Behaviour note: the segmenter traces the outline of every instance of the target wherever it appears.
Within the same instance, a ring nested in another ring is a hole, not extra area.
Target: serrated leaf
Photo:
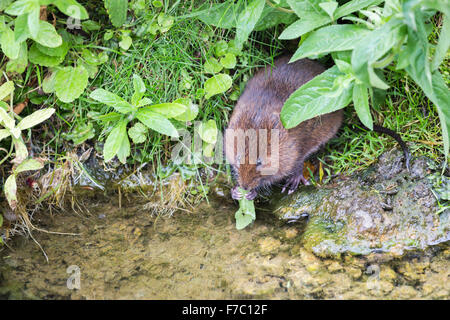
[[[17,126],[20,130],[24,130],[32,127],[42,122],[43,122],[52,116],[56,109],[52,108],[47,108],[45,109],[38,110],[29,115],[22,119]]]
[[[149,128],[163,134],[177,138],[179,135],[176,129],[170,121],[162,115],[156,112],[152,111],[147,107],[145,108],[140,108],[136,115],[136,118]]]
[[[210,78],[205,82],[204,87],[206,94],[206,99],[209,99],[211,96],[222,93],[228,90],[232,85],[232,79],[229,75],[225,74],[218,74]]]
[[[110,18],[111,23],[116,27],[121,27],[126,21],[127,16],[128,0],[105,0],[105,8],[106,8]]]
[[[122,98],[115,94],[106,90],[100,88],[95,90],[91,93],[89,97],[100,102],[112,107],[119,112],[125,114],[130,112],[134,109],[133,108],[130,104]]]
[[[336,78],[343,75],[335,65],[303,85],[292,94],[285,103],[281,112],[281,120],[285,128],[290,129],[302,122],[320,115],[332,112],[343,108],[349,104],[352,98],[352,85],[347,86],[340,94],[336,94],[329,89],[334,87],[334,82]],[[324,91],[329,92],[327,95]]]
[[[128,130],[129,137],[132,139],[133,143],[135,143],[136,144],[145,142],[147,137],[148,128],[141,123],[139,122],[132,127]]]
[[[58,70],[56,74],[55,83],[55,91],[58,98],[63,102],[68,103],[73,101],[79,97],[84,91],[87,85],[88,81],[88,73],[83,66],[77,66],[76,68],[70,67],[66,67]]]

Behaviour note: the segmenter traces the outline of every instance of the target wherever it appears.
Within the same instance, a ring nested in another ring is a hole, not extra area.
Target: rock
[[[322,188],[302,187],[298,192],[280,199],[276,206],[275,212],[279,218],[288,220],[308,213],[309,218],[302,235],[303,245],[306,249],[321,257],[337,257],[344,253],[355,255],[368,255],[372,253],[387,254],[393,257],[400,257],[410,250],[422,250],[450,240],[450,210],[436,214],[439,208],[432,191],[432,185],[428,178],[427,160],[414,161],[416,181],[412,181],[411,177],[402,164],[402,152],[391,151],[382,156],[377,164],[360,173],[348,178],[336,179],[333,184]]]
[[[329,272],[333,273],[338,272],[344,269],[343,268],[338,262],[337,262],[335,261],[331,263],[327,268]]]
[[[260,247],[260,251],[263,255],[272,253],[278,250],[281,244],[279,240],[269,237],[265,237],[267,238],[260,239],[258,242],[258,243]]]

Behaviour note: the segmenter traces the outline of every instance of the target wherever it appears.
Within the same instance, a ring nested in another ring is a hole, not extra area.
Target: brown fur
[[[228,129],[279,129],[279,169],[271,175],[261,175],[260,169],[270,166],[270,160],[258,166],[254,163],[249,163],[249,146],[247,141],[245,149],[245,159],[244,163],[237,161],[236,157],[232,158],[231,154],[237,154],[237,147],[231,139],[225,139],[225,154],[227,159],[236,175],[238,185],[247,190],[257,190],[290,177],[301,175],[304,161],[310,154],[316,151],[331,138],[335,135],[341,124],[343,114],[342,110],[320,116],[303,122],[296,127],[288,130],[284,128],[280,120],[280,113],[284,103],[295,90],[325,70],[321,65],[311,60],[305,59],[288,64],[290,57],[285,56],[276,60],[273,67],[267,67],[258,71],[248,83],[243,93],[236,104],[229,122]],[[268,149],[270,152],[270,134],[268,134]]]

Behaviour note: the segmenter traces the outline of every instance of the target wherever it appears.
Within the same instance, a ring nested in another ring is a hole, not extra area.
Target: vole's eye
[[[262,160],[259,158],[258,157],[256,164],[256,166],[261,166],[262,164]]]

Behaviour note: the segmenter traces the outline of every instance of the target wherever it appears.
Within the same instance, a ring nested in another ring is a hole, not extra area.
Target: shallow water
[[[382,255],[372,255],[367,257],[343,256],[338,259],[319,259],[302,247],[303,222],[288,224],[278,220],[265,205],[259,205],[256,222],[242,231],[236,231],[234,216],[237,206],[225,197],[211,198],[197,207],[193,213],[178,211],[170,217],[152,215],[144,200],[134,197],[123,197],[120,210],[118,195],[107,199],[92,197],[87,206],[89,214],[66,212],[51,216],[46,211],[34,216],[36,225],[51,231],[80,233],[76,236],[50,234],[34,231],[33,236],[45,251],[49,259],[48,264],[42,252],[32,240],[18,237],[10,244],[12,250],[6,249],[1,252],[0,274],[0,296],[4,298],[69,299],[231,299],[235,298],[298,299],[448,299],[450,295],[450,248],[448,244],[424,253],[411,253],[406,257],[393,259]],[[78,279],[80,288],[75,290]]]

